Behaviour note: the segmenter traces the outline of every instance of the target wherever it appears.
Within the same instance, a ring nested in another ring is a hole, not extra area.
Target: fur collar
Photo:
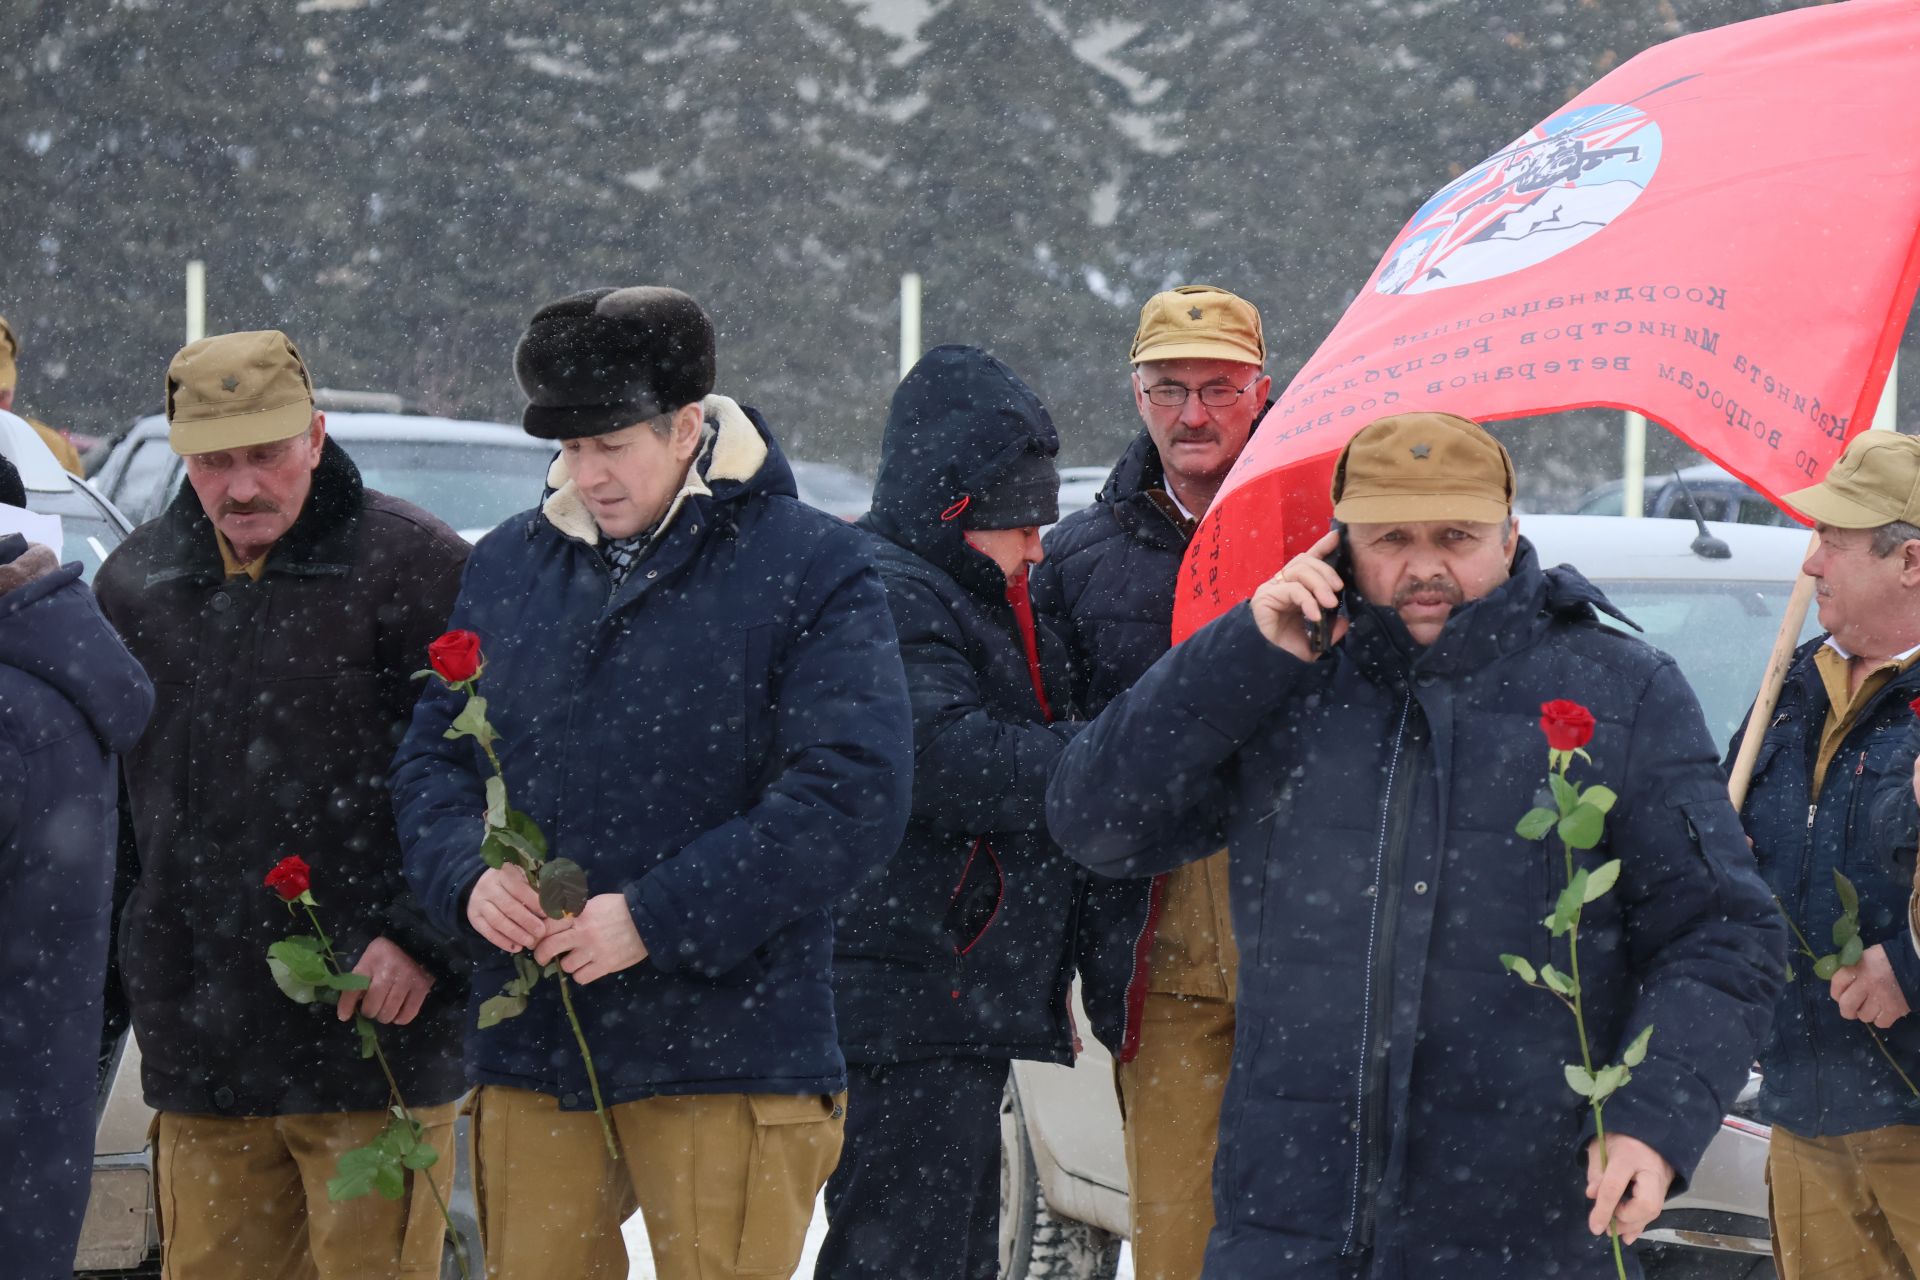
[[[25,543],[24,551],[9,562],[0,565],[0,595],[4,595],[39,578],[55,572],[60,566],[58,558],[49,547],[36,543]]]
[[[706,421],[706,436],[681,488],[656,528],[655,537],[669,527],[685,502],[694,496],[711,496],[713,482],[745,483],[756,475],[768,457],[768,446],[750,419],[732,398],[709,394],[702,403]],[[562,450],[550,466],[546,483],[553,491],[540,508],[545,519],[562,534],[591,546],[599,544],[601,534],[568,471],[566,454]]]

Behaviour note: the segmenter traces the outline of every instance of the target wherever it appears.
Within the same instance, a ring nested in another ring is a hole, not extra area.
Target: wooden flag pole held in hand
[[[1814,580],[1803,572],[1797,576],[1773,647],[1729,777],[1730,798],[1736,813],[1742,809],[1765,730],[1772,718],[1813,596]],[[1808,545],[1809,558],[1818,545],[1817,533]]]

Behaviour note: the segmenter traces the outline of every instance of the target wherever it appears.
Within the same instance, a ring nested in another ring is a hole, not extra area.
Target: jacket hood
[[[667,530],[685,502],[703,496],[724,504],[752,494],[798,498],[792,471],[759,411],[742,406],[729,397],[713,394],[702,401],[706,422],[705,438],[683,485],[656,528]],[[540,507],[545,520],[562,533],[588,545],[597,545],[602,536],[570,475],[564,450],[555,457],[547,473],[548,495]]]
[[[892,397],[871,509],[862,524],[945,571],[970,592],[990,601],[1004,598],[1006,579],[992,560],[969,546],[963,536],[962,500],[992,484],[1029,450],[1051,459],[1058,453],[1058,435],[1040,398],[1008,366],[984,351],[959,344],[932,348],[909,372]]]
[[[100,612],[88,587],[80,581],[79,564],[59,565],[52,550],[14,535],[0,539],[0,666],[13,668],[48,683],[79,709],[107,749],[122,754],[137,742],[151,714],[154,696],[150,681]]]

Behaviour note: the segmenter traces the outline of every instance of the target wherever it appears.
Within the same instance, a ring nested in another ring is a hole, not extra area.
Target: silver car
[[[1695,552],[1696,528],[1692,522],[1664,519],[1625,520],[1598,516],[1522,515],[1521,531],[1537,548],[1544,564],[1574,563],[1645,630],[1645,639],[1674,657],[1700,697],[1709,730],[1724,745],[1738,728],[1754,693],[1809,540],[1806,530],[1713,523],[1707,529],[1730,553],[1722,559]],[[1015,1062],[1003,1111],[1002,1280],[1098,1280],[1113,1275],[1128,1227],[1127,1178],[1111,1057],[1089,1034],[1075,1066]],[[1685,1195],[1675,1198],[1645,1237],[1640,1256],[1649,1276],[1667,1280],[1758,1280],[1772,1277],[1764,1175],[1769,1129],[1750,1118],[1755,1076],[1710,1146]],[[1801,639],[1819,633],[1810,616]]]

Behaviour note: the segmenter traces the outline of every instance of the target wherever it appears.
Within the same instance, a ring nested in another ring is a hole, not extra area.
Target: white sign
[[[29,542],[47,545],[59,559],[62,554],[62,523],[58,515],[47,515],[0,503],[0,536],[16,533],[23,534]]]

